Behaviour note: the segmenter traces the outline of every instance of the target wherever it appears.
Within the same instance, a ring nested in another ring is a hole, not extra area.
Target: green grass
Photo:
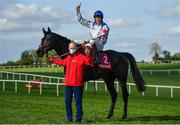
[[[166,123],[180,123],[180,97],[178,96],[180,93],[179,91],[175,91],[175,96],[172,100],[169,95],[170,90],[163,90],[159,93],[159,97],[155,97],[154,93],[152,89],[147,90],[144,96],[137,92],[136,88],[132,88],[132,92],[130,95],[128,109],[128,118],[124,121],[119,121],[122,114],[122,109],[123,105],[120,91],[118,96],[116,105],[114,115],[110,120],[106,119],[106,115],[107,115],[110,104],[110,97],[108,93],[104,91],[104,85],[100,83],[97,95],[94,95],[93,88],[92,84],[88,86],[88,90],[84,91],[83,104],[84,110],[84,114],[82,123],[123,123],[127,124],[136,123],[136,124],[141,123],[157,123],[161,124]],[[48,88],[43,90],[43,94],[39,95],[39,89],[32,89],[31,94],[27,94],[27,89],[24,88],[24,84],[18,85],[18,93],[14,93],[13,88],[15,84],[11,83],[7,85],[5,93],[0,92],[0,108],[1,106],[0,115],[0,123],[9,124],[13,123],[20,124],[55,124],[66,123],[66,116],[64,102],[64,98],[63,87],[60,87],[60,96],[57,98],[55,90],[56,90],[55,86],[48,86]],[[74,120],[75,118],[75,105],[73,101],[73,106]]]
[[[0,69],[0,71],[5,71],[20,72],[63,72],[64,71],[63,67],[37,67],[33,68],[21,68],[13,69],[15,68],[7,69]]]
[[[108,92],[104,90],[104,84],[98,84],[98,91],[96,96],[94,93],[93,84],[89,84],[87,92],[85,89],[83,100],[84,114],[82,123],[88,123],[92,124],[97,123],[114,124],[118,123],[125,124],[129,124],[133,123],[138,124],[151,124],[155,123],[162,124],[180,124],[180,93],[179,89],[174,89],[174,96],[172,99],[170,96],[170,88],[159,88],[159,95],[157,98],[155,95],[155,88],[147,88],[143,97],[141,93],[137,92],[137,88],[133,85],[131,93],[129,97],[128,110],[128,118],[124,121],[120,121],[122,113],[123,107],[123,102],[121,96],[121,91],[118,92],[118,96],[117,101],[115,108],[114,116],[110,120],[106,119],[106,115],[107,115],[110,104],[110,97]],[[12,124],[10,123],[19,124],[62,124],[66,123],[66,117],[64,101],[64,87],[60,85],[59,91],[60,96],[56,96],[56,85],[49,85],[44,89],[42,91],[42,95],[39,95],[39,89],[31,89],[31,94],[26,93],[29,91],[25,88],[25,83],[18,83],[18,91],[16,94],[14,91],[14,83],[6,83],[6,88],[4,94],[2,91],[2,82],[0,82],[0,124]],[[165,72],[159,72],[151,74],[146,71],[143,76],[147,84],[172,85],[180,86],[180,74],[177,72],[173,72],[169,74]],[[53,68],[43,68],[21,69],[10,70],[16,72],[23,72],[35,74],[39,74],[51,76],[63,76],[63,74],[58,72],[62,71],[63,68],[55,67]],[[180,65],[178,64],[171,65],[167,64],[161,65],[144,65],[138,65],[142,69],[178,69]],[[75,120],[75,113],[76,111],[74,101],[73,102],[73,114]],[[132,78],[130,75],[128,78],[128,82],[133,82]],[[4,74],[2,79],[7,79]],[[8,77],[12,80],[12,75]],[[33,79],[33,77],[28,77],[28,79]],[[14,78],[18,79],[18,75]],[[56,82],[55,80],[52,82]],[[26,78],[22,77],[24,79]]]
[[[166,64],[138,64],[138,66],[140,69],[153,70],[160,70],[173,69],[180,69],[180,63],[174,64],[168,63],[164,63]]]

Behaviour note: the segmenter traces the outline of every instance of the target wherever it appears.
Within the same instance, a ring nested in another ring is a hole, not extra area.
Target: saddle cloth
[[[112,67],[112,65],[109,58],[108,59],[108,55],[104,52],[99,52],[98,55],[100,62],[100,64],[98,64],[98,68],[99,67],[103,69],[111,69]]]

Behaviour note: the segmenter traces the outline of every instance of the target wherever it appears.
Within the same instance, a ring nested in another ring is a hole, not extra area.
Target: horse
[[[112,50],[107,50],[103,52],[105,52],[110,60],[113,67],[109,70],[100,68],[101,67],[95,67],[85,66],[84,70],[83,71],[83,79],[85,82],[91,80],[95,80],[101,78],[102,78],[107,87],[108,90],[110,94],[111,100],[111,104],[107,117],[109,119],[113,116],[114,110],[115,105],[117,97],[117,93],[115,89],[114,84],[115,80],[117,79],[121,88],[123,101],[124,103],[123,109],[123,113],[121,119],[122,120],[126,119],[127,115],[128,96],[129,96],[127,88],[127,81],[129,64],[130,64],[132,76],[135,83],[139,92],[141,92],[145,91],[145,82],[137,66],[135,59],[132,54],[131,54],[127,52],[119,52]],[[47,32],[43,27],[42,30],[44,34],[43,38],[41,39],[41,43],[36,51],[39,57],[43,57],[48,51],[55,50],[58,55],[62,55],[63,54],[68,53],[68,46],[71,41],[71,40],[65,37],[55,33],[50,30],[49,26]],[[93,70],[94,67],[97,70]],[[66,57],[61,57],[64,58]],[[96,71],[95,73],[93,72]]]

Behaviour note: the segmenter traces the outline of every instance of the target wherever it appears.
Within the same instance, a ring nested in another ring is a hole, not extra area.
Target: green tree
[[[180,52],[178,53],[176,53],[172,56],[173,60],[180,60]]]
[[[151,44],[150,47],[150,54],[153,55],[152,58],[153,61],[157,62],[159,59],[161,51],[161,46],[157,43],[155,42]]]
[[[27,50],[23,51],[21,55],[21,59],[17,62],[19,65],[32,65],[33,63],[33,61],[32,50]]]
[[[165,60],[171,60],[171,53],[169,51],[165,50],[163,51],[162,52],[163,56]]]
[[[12,61],[9,61],[5,64],[8,65],[16,65],[16,62]]]

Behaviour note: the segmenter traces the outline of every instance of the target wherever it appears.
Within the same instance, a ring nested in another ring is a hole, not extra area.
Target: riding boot
[[[100,64],[100,61],[97,50],[95,53],[94,51],[95,63],[96,64]]]
[[[97,65],[100,64],[100,60],[98,55],[98,51],[96,50],[92,50],[94,49],[88,46],[85,48],[88,49],[84,52],[87,54],[89,54],[94,57],[95,61],[96,66]]]

